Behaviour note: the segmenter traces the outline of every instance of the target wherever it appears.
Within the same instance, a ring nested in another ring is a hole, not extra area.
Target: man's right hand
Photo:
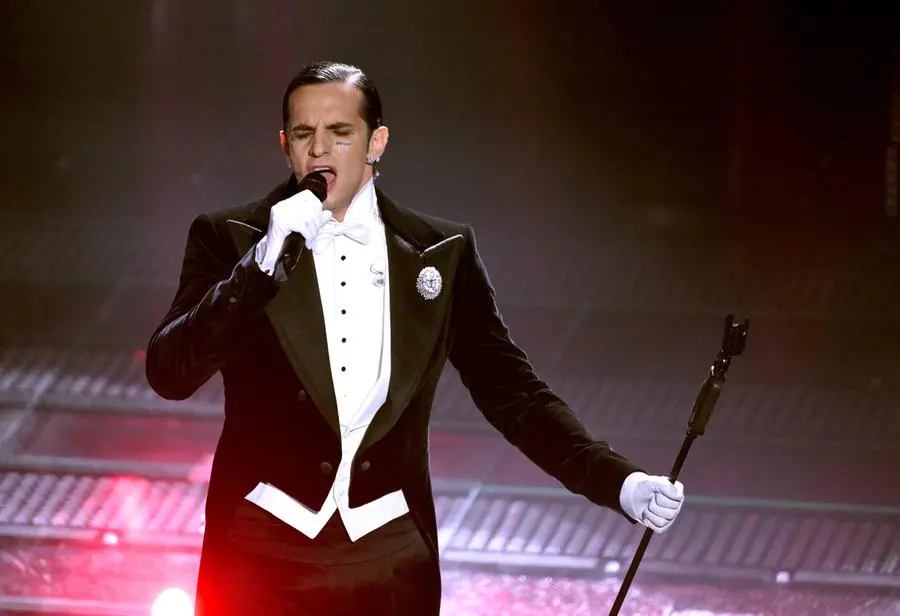
[[[257,263],[263,271],[271,274],[289,234],[295,232],[303,236],[308,245],[315,238],[321,228],[332,216],[331,212],[323,209],[323,205],[310,190],[305,190],[277,203],[271,209],[268,230],[265,238],[260,241],[257,251]]]
[[[281,244],[291,232],[300,233],[308,244],[314,239],[320,229],[332,216],[331,212],[323,209],[323,205],[310,190],[304,190],[276,204],[271,209],[267,238],[267,242],[271,245],[276,243]]]

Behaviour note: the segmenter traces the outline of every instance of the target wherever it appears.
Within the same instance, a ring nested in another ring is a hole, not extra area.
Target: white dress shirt
[[[393,492],[354,509],[349,507],[348,495],[351,469],[359,446],[372,419],[386,400],[391,371],[390,300],[385,229],[377,207],[374,182],[370,180],[353,199],[342,222],[328,221],[311,244],[324,317],[329,358],[341,429],[342,457],[331,490],[318,511],[311,510],[274,486],[261,482],[245,498],[311,538],[315,538],[336,510],[341,517],[350,539],[354,541],[408,512],[408,506],[402,491]],[[340,233],[342,227],[361,225],[367,228],[365,243]],[[257,263],[262,258],[258,250]]]

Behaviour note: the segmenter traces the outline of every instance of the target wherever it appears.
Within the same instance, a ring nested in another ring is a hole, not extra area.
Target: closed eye
[[[335,122],[326,126],[326,129],[332,132],[337,136],[345,137],[353,135],[355,131],[352,124],[345,122]],[[290,133],[291,140],[302,140],[311,136],[314,131],[314,127],[308,126],[297,126]]]

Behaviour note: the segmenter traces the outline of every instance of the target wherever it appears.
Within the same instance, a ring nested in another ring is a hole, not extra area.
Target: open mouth
[[[333,184],[336,178],[337,173],[333,167],[327,166],[317,166],[309,169],[309,173],[316,172],[316,171],[321,172],[327,183],[330,188]]]

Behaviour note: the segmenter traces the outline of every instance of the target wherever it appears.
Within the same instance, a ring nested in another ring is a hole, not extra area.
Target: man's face
[[[289,100],[289,122],[281,136],[282,148],[297,178],[301,179],[313,170],[322,169],[328,182],[328,195],[324,205],[337,220],[341,220],[355,194],[372,178],[372,167],[366,164],[367,157],[380,158],[387,144],[388,132],[386,127],[379,127],[369,138],[367,125],[361,115],[363,94],[353,85],[342,82],[303,86],[293,91]]]

